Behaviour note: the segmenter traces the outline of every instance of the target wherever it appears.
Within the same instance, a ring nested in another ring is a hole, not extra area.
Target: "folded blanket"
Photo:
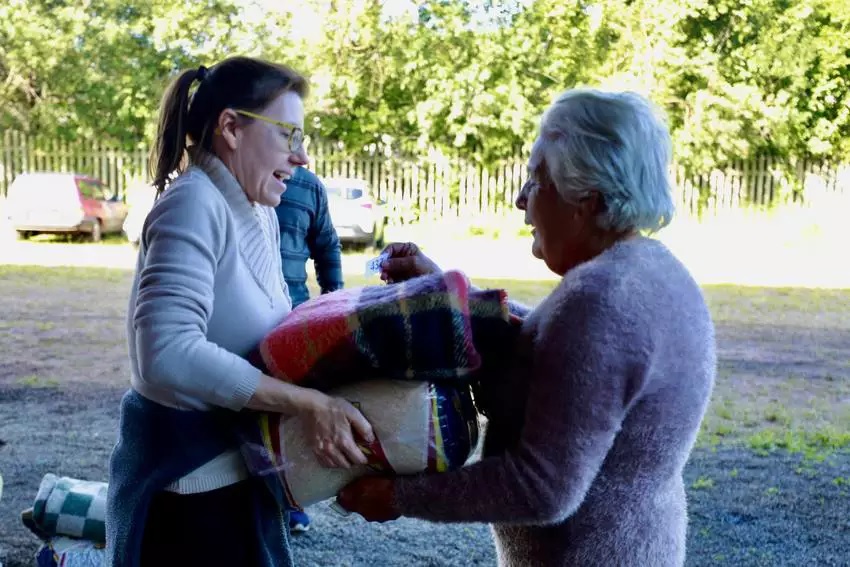
[[[322,468],[307,444],[301,419],[297,417],[284,418],[278,414],[259,414],[258,419],[247,420],[242,431],[242,453],[249,470],[253,475],[262,477],[280,504],[290,509],[299,509],[332,497],[343,487],[356,478],[374,471],[392,474],[412,474],[422,472],[443,472],[462,467],[478,444],[477,414],[473,406],[468,386],[374,379],[332,389],[330,393],[344,398],[360,409],[372,425],[376,438],[374,442],[362,447],[368,459],[368,465],[347,469]]]
[[[324,390],[348,382],[370,378],[380,378],[431,381],[467,381],[482,365],[482,352],[492,353],[503,352],[510,333],[511,323],[505,291],[471,291],[468,279],[458,270],[413,279],[397,284],[345,289],[322,295],[300,305],[275,329],[267,335],[258,347],[261,364],[273,376],[292,383]]]
[[[89,540],[96,543],[103,543],[105,539],[105,517],[107,484],[103,482],[94,482],[62,477],[49,473],[43,477],[32,508],[22,512],[22,522],[34,533],[44,540],[60,535]]]
[[[501,367],[510,353],[521,322],[509,313],[506,293],[502,290],[473,290],[463,272],[449,271],[394,284],[345,289],[322,295],[300,305],[263,340],[250,360],[269,374],[295,384],[315,388],[348,400],[360,409],[373,427],[377,440],[363,450],[369,456],[369,465],[348,470],[321,468],[306,443],[301,420],[297,417],[285,419],[276,414],[249,415],[240,430],[242,452],[251,475],[263,477],[280,504],[295,510],[332,497],[354,478],[372,471],[400,474],[447,471],[462,467],[476,447],[478,434],[477,415],[470,392],[492,371]]]

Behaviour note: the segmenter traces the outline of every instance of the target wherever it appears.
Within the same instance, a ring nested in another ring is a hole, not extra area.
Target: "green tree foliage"
[[[807,157],[844,159],[850,155],[850,0],[422,0],[407,3],[384,0],[310,0],[282,9],[284,3],[258,0],[87,0],[79,4],[63,0],[6,0],[0,7],[0,126],[75,140],[100,140],[129,147],[149,141],[163,85],[180,69],[213,62],[233,53],[254,54],[289,63],[312,77],[309,133],[338,141],[354,154],[377,142],[396,152],[419,153],[432,146],[486,163],[511,154],[532,140],[540,114],[559,91],[580,85],[635,89],[648,95],[668,114],[679,163],[702,172],[732,160],[768,153],[790,163]]]
[[[255,38],[272,37],[266,32],[275,22],[264,17],[259,26],[250,26],[243,7],[233,2],[217,0],[88,0],[81,2],[62,0],[10,0],[0,4],[0,126],[72,140],[94,140],[130,147],[141,143],[152,135],[158,103],[165,85],[175,71],[218,59],[236,51],[260,54],[263,45]]]
[[[767,154],[785,158],[847,156],[850,136],[850,4],[845,0],[753,0],[746,2],[731,0],[702,0],[680,22],[681,34],[679,44],[686,55],[678,65],[680,80],[673,84],[673,91],[684,104],[676,108],[677,141],[688,161],[697,167],[711,166],[719,159],[738,156],[746,158],[756,154]]]

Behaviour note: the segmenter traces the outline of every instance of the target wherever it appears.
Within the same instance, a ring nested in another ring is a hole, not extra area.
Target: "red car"
[[[7,212],[11,225],[22,239],[38,233],[86,234],[92,241],[98,242],[104,234],[122,232],[123,223],[128,211],[126,205],[100,180],[82,175],[67,173],[36,172],[20,174],[9,188],[7,199]]]

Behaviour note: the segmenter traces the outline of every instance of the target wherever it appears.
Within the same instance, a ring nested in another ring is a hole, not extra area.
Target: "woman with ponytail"
[[[308,162],[303,144],[304,98],[308,92],[306,80],[290,68],[259,60],[234,56],[211,67],[185,71],[166,89],[150,166],[159,198],[145,221],[127,317],[131,387],[122,400],[119,438],[111,458],[107,515],[107,549],[110,565],[292,565],[285,517],[259,479],[249,479],[232,426],[243,408],[303,416],[309,424],[309,443],[322,464],[329,467],[350,467],[366,463],[356,441],[370,442],[374,433],[362,414],[344,400],[272,379],[246,361],[247,353],[292,310],[280,264],[278,220],[274,211],[295,167]]]

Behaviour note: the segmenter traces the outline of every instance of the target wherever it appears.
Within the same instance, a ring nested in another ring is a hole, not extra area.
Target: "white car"
[[[100,180],[84,175],[56,172],[34,172],[19,174],[9,188],[6,205],[9,222],[23,240],[39,233],[83,234],[95,242],[100,241],[103,234],[120,233],[123,222],[128,212],[124,202]]]
[[[351,178],[324,178],[323,182],[327,190],[329,210],[332,222],[341,243],[370,246],[381,248],[384,244],[384,230],[386,223],[386,214],[381,202],[374,197],[366,181],[361,179]]]
[[[144,222],[154,203],[156,195],[156,191],[152,186],[143,184],[135,186],[127,190],[128,198],[129,211],[123,223],[123,232],[130,243],[137,247],[140,242],[141,234]]]

